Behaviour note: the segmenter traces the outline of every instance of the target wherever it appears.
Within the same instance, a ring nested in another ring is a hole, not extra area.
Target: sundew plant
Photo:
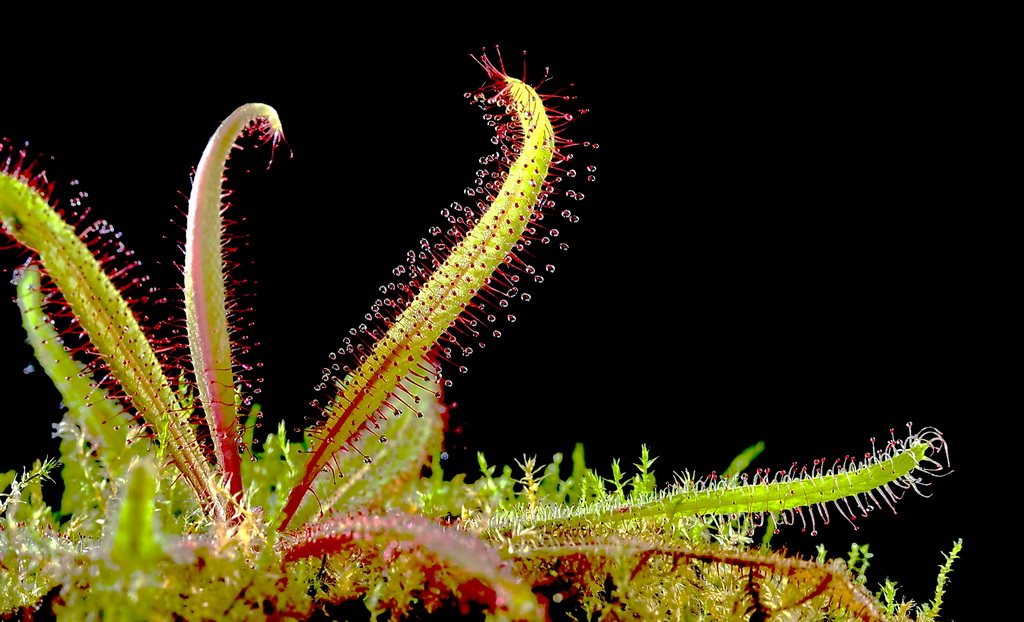
[[[142,275],[135,255],[96,208],[60,197],[40,158],[7,144],[0,155],[0,218],[6,243],[23,252],[11,286],[37,360],[63,396],[59,460],[44,459],[0,476],[0,616],[30,618],[45,608],[66,619],[300,620],[333,615],[343,603],[402,620],[440,613],[472,613],[496,620],[595,619],[708,620],[937,620],[957,543],[938,572],[935,595],[921,605],[905,599],[889,581],[877,593],[867,588],[868,546],[854,545],[841,555],[806,559],[771,548],[771,535],[788,528],[815,533],[831,522],[854,526],[873,510],[891,511],[903,496],[919,494],[949,467],[946,440],[934,427],[901,426],[857,455],[780,470],[749,467],[763,447],[750,447],[722,474],[655,479],[652,457],[644,448],[633,468],[591,469],[581,447],[546,464],[527,456],[513,467],[498,468],[479,456],[480,474],[445,474],[440,460],[448,413],[444,390],[466,370],[464,358],[509,330],[513,307],[528,313],[529,291],[554,270],[541,256],[562,244],[559,230],[576,220],[578,188],[593,172],[572,157],[597,145],[571,140],[571,96],[528,84],[485,55],[476,59],[489,83],[467,95],[493,130],[493,152],[481,156],[474,183],[410,249],[360,323],[338,334],[317,382],[316,420],[290,441],[284,423],[265,425],[259,406],[261,369],[248,363],[244,303],[233,287],[232,224],[224,185],[234,150],[259,146],[273,158],[288,154],[279,112],[265,104],[240,105],[216,130],[196,166],[183,235],[182,286],[175,306]],[[52,508],[42,493],[62,479],[60,506]],[[156,309],[180,308],[180,317],[157,317]]]

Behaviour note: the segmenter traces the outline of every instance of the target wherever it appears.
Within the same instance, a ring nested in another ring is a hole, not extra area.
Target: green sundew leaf
[[[276,110],[264,104],[246,104],[236,109],[219,127],[209,141],[197,167],[189,204],[186,234],[184,273],[185,310],[189,345],[200,400],[210,432],[218,464],[232,494],[239,497],[242,489],[238,445],[238,416],[228,310],[226,305],[222,210],[223,184],[227,161],[235,142],[243,132],[265,132],[275,143],[280,135],[281,127]]]
[[[132,311],[97,259],[71,226],[65,222],[30,184],[29,180],[16,173],[0,173],[0,224],[9,237],[37,253],[42,267],[59,290],[104,363],[124,390],[126,398],[156,431],[160,442],[193,489],[208,513],[224,515],[225,511],[209,486],[211,475],[208,463],[202,458],[197,439],[153,349]]]
[[[832,502],[838,511],[850,521],[854,518],[853,507],[896,503],[896,498],[888,486],[915,487],[921,482],[920,474],[935,473],[944,467],[935,459],[945,451],[945,441],[937,430],[928,428],[850,467],[824,473],[816,472],[765,483],[741,483],[735,478],[706,482],[681,481],[659,493],[638,499],[618,499],[568,511],[558,506],[546,507],[530,527],[549,525],[576,525],[658,517],[734,516],[766,513],[773,517],[788,511],[801,512],[794,520],[812,522],[816,512],[823,517],[824,505]],[[522,519],[516,518],[508,524],[499,519],[487,527],[503,533],[509,525],[522,524]]]
[[[74,360],[64,351],[61,339],[42,310],[43,298],[40,289],[40,272],[38,266],[29,265],[15,274],[15,281],[23,325],[38,362],[62,395],[67,412],[56,428],[61,440],[63,490],[60,512],[64,515],[103,515],[110,492],[108,482],[111,475],[106,466],[106,459],[122,455],[116,450],[125,446],[125,434],[115,430],[120,419],[119,410],[109,400],[106,392],[97,386],[82,364]]]
[[[120,418],[120,408],[112,404],[107,392],[99,387],[83,365],[72,359],[64,349],[62,340],[42,309],[43,297],[40,291],[41,276],[38,266],[28,265],[16,275],[15,279],[23,325],[37,360],[62,396],[64,405],[77,423],[82,426],[96,447],[107,448],[123,445],[125,435],[113,430]]]
[[[523,236],[545,187],[550,165],[557,156],[555,133],[542,99],[533,88],[498,71],[485,58],[484,67],[501,90],[497,98],[519,125],[521,135],[517,139],[518,155],[510,165],[502,184],[486,210],[426,281],[374,346],[361,365],[342,381],[336,381],[337,392],[326,409],[327,422],[319,433],[324,440],[314,445],[306,471],[295,486],[283,514],[282,530],[286,528],[314,481],[340,447],[353,444],[368,424],[373,425],[386,401],[401,390],[401,380],[423,368],[422,357],[426,356],[478,293],[487,290],[489,280]],[[414,206],[419,200],[414,195],[408,202]]]

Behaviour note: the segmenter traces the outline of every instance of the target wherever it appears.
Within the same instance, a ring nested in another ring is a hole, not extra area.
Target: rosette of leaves
[[[755,448],[719,478],[680,477],[658,489],[646,451],[631,477],[614,464],[611,481],[587,467],[579,447],[561,476],[562,456],[545,467],[524,459],[519,477],[479,460],[483,477],[469,485],[464,474],[446,479],[437,463],[445,425],[444,374],[460,369],[452,354],[485,342],[497,315],[520,294],[520,281],[537,275],[525,246],[548,243],[556,234],[542,219],[554,212],[567,151],[578,146],[560,134],[573,116],[484,56],[479,61],[492,83],[469,96],[490,115],[496,151],[485,158],[469,205],[453,204],[408,257],[361,324],[342,338],[322,376],[322,418],[297,442],[287,440],[283,424],[253,447],[259,413],[239,353],[237,301],[229,293],[223,184],[231,152],[241,135],[277,145],[282,135],[278,112],[263,104],[244,105],[231,114],[212,137],[197,167],[188,209],[183,270],[183,339],[164,337],[140,310],[150,301],[135,264],[108,224],[50,205],[53,184],[23,150],[5,149],[0,175],[0,219],[4,233],[28,258],[15,277],[23,323],[40,363],[63,395],[66,413],[58,425],[64,493],[57,510],[46,504],[41,491],[57,473],[57,462],[39,461],[21,473],[0,474],[0,615],[27,617],[43,606],[67,619],[305,619],[342,602],[361,601],[368,610],[402,618],[442,610],[482,613],[493,620],[541,620],[554,616],[696,620],[931,620],[938,614],[949,564],[942,569],[934,602],[919,608],[898,600],[892,587],[875,596],[862,585],[867,550],[855,546],[848,560],[802,559],[753,545],[754,530],[792,522],[811,529],[838,517],[853,521],[871,508],[889,506],[945,467],[945,441],[937,431],[924,428],[853,460],[788,472],[743,474]]]

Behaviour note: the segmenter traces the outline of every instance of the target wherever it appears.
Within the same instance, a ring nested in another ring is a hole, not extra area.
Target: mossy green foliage
[[[605,475],[587,466],[582,446],[543,465],[533,457],[500,469],[479,457],[480,476],[444,474],[439,461],[446,419],[443,372],[456,327],[474,331],[466,312],[494,294],[523,237],[529,235],[553,190],[548,167],[557,167],[570,143],[556,134],[568,118],[547,107],[543,96],[483,58],[481,64],[495,84],[476,94],[479,103],[497,105],[498,164],[473,217],[458,222],[446,241],[427,248],[400,296],[374,305],[381,323],[354,329],[339,352],[357,364],[325,369],[323,388],[336,390],[322,407],[325,422],[306,430],[302,442],[288,442],[283,425],[253,445],[257,409],[244,410],[227,337],[233,331],[224,280],[220,216],[224,163],[239,132],[281,133],[276,111],[260,104],[240,107],[212,140],[204,158],[189,219],[185,298],[192,369],[184,374],[162,360],[109,273],[113,271],[47,203],[28,162],[10,157],[0,172],[0,222],[7,237],[35,253],[16,278],[23,323],[38,360],[62,394],[67,411],[57,427],[62,463],[41,460],[23,472],[0,475],[0,616],[18,615],[46,605],[65,619],[307,619],[319,607],[359,598],[370,611],[402,616],[445,608],[479,608],[494,620],[542,620],[560,610],[581,619],[742,620],[782,616],[798,620],[935,620],[958,544],[941,570],[934,602],[921,608],[899,600],[891,583],[876,597],[867,586],[869,547],[854,545],[847,560],[794,558],[752,543],[760,526],[822,520],[895,503],[894,487],[913,489],[943,465],[945,442],[936,430],[925,429],[867,455],[864,460],[783,473],[747,475],[762,445],[744,451],[721,477],[699,478],[684,474],[660,482],[645,447],[632,471],[615,462]],[[48,313],[61,300],[100,358],[87,366],[67,353]],[[60,508],[48,507],[41,491],[59,473],[66,485]],[[251,459],[239,459],[238,448],[249,448]]]

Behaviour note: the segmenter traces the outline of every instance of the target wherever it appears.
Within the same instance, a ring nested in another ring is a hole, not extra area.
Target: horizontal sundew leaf
[[[860,462],[839,461],[830,469],[820,464],[809,470],[778,472],[771,476],[758,470],[752,481],[744,477],[679,481],[660,492],[627,501],[612,499],[573,507],[541,506],[533,514],[513,513],[495,516],[481,527],[491,533],[508,534],[529,529],[573,529],[581,525],[656,517],[724,517],[749,516],[759,519],[772,514],[781,525],[797,523],[815,533],[818,519],[827,524],[830,520],[829,504],[852,524],[871,508],[892,507],[900,497],[891,487],[917,490],[924,485],[921,475],[939,474],[944,468],[940,461],[945,454],[945,440],[935,428],[927,428],[902,440],[893,440],[885,447],[865,456]]]
[[[335,383],[336,394],[325,408],[326,422],[316,435],[322,440],[315,445],[305,472],[294,488],[284,511],[281,529],[285,529],[320,471],[326,468],[333,455],[343,448],[357,451],[355,444],[367,427],[393,411],[385,405],[390,398],[408,399],[409,392],[400,382],[411,374],[434,374],[434,369],[421,362],[478,294],[489,289],[489,281],[522,238],[545,191],[549,167],[558,157],[554,127],[540,95],[530,86],[497,70],[486,59],[482,63],[495,83],[496,94],[492,99],[504,106],[511,120],[498,131],[514,133],[514,147],[501,183],[486,209],[447,251],[447,257],[438,265],[388,326],[388,331],[376,340],[357,368]],[[407,202],[413,207],[422,201],[412,195]]]
[[[124,390],[125,398],[154,429],[162,446],[195,491],[200,503],[211,513],[222,513],[209,487],[211,472],[201,454],[196,436],[187,423],[187,414],[174,393],[160,361],[128,304],[87,245],[47,202],[34,186],[29,167],[17,166],[0,171],[0,223],[7,236],[36,253],[41,266],[58,289],[103,362]]]

